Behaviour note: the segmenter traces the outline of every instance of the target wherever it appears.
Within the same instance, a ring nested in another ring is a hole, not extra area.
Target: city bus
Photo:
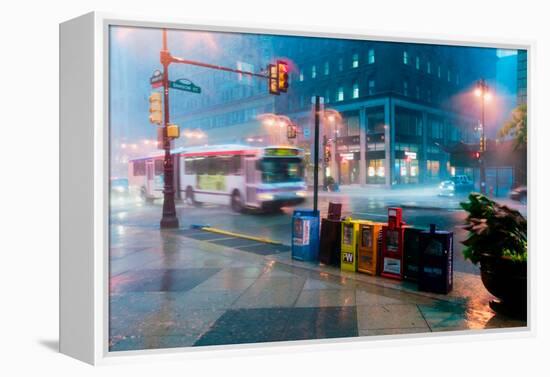
[[[174,184],[180,198],[195,205],[206,203],[229,205],[235,212],[240,212],[246,208],[256,208],[266,210],[275,210],[285,206],[294,205],[304,202],[306,195],[306,186],[304,175],[303,149],[290,146],[279,146],[257,147],[242,145],[229,144],[222,145],[177,149],[172,152],[174,160]],[[152,200],[162,197],[163,176],[162,171],[163,154],[131,160],[129,166],[129,185],[140,191],[145,199]],[[135,172],[142,175],[135,178]]]

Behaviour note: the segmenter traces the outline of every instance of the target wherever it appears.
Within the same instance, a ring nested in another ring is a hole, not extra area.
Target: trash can
[[[403,265],[404,223],[402,220],[402,208],[388,207],[388,224],[382,227],[382,247],[381,256],[382,260],[381,275],[385,277],[397,279],[402,279],[403,271]]]
[[[341,232],[341,253],[340,266],[341,270],[354,272],[357,271],[357,250],[359,234],[359,228],[360,224],[369,223],[365,220],[354,220],[348,217],[342,221]]]
[[[358,243],[357,270],[372,275],[377,275],[379,272],[379,268],[378,257],[382,240],[382,228],[385,224],[384,223],[370,222],[359,224],[359,238]]]
[[[419,228],[409,227],[405,227],[404,232],[404,247],[403,251],[404,255],[403,277],[405,280],[414,281],[416,282],[418,278],[419,265],[420,239],[420,234],[425,230]]]
[[[292,238],[291,253],[293,259],[305,261],[318,261],[319,245],[319,211],[303,209],[298,209],[294,211],[292,219]]]
[[[424,231],[420,233],[420,244],[419,263],[418,286],[419,290],[423,291],[446,294],[452,290],[453,282],[453,232],[437,230],[435,225],[431,223],[429,231]]]

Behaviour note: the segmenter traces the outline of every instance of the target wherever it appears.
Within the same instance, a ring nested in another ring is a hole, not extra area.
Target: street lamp
[[[338,164],[336,159],[337,147],[338,126],[341,124],[342,118],[341,113],[334,109],[325,109],[323,114],[324,120],[324,124],[329,126],[328,127],[324,126],[323,145],[324,150],[326,154],[327,145],[329,144],[329,138],[326,136],[331,134],[330,153],[331,173],[335,181],[338,174],[337,172]],[[323,161],[323,183],[324,189],[327,189],[327,173],[326,175],[327,161],[326,155]]]
[[[485,159],[486,144],[485,131],[485,102],[492,100],[492,95],[490,91],[488,85],[484,79],[481,79],[476,82],[476,87],[474,91],[475,95],[480,98],[481,108],[481,126],[480,124],[481,131],[479,149],[480,179],[480,190],[482,194],[486,194],[486,182]]]

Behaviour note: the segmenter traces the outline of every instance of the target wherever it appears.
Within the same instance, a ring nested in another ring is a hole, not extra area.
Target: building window
[[[329,75],[330,71],[330,65],[328,61],[324,63],[324,75]]]
[[[441,66],[438,65],[437,74],[438,78],[441,78]]]
[[[359,65],[359,54],[355,53],[354,52],[352,59],[352,68],[357,68]]]
[[[408,63],[409,65],[409,55],[407,51],[404,51],[403,54],[403,64],[407,65]]]
[[[316,78],[317,74],[316,70],[316,66],[314,64],[311,68],[311,77],[312,79]]]
[[[359,98],[359,87],[358,83],[354,83],[353,86],[352,97],[355,98]]]
[[[450,82],[451,80],[451,72],[449,69],[447,72],[447,81]]]
[[[304,81],[304,76],[303,72],[300,72],[299,75],[299,81],[302,82]]]
[[[368,52],[368,64],[371,64],[375,63],[375,50],[373,49],[369,49]]]
[[[325,93],[325,97],[324,99],[326,104],[330,103],[330,89],[326,89]]]
[[[368,93],[369,95],[373,95],[375,92],[375,81],[374,79],[370,79],[368,82]]]
[[[420,68],[420,58],[417,56],[415,59],[415,66],[418,71]]]
[[[343,71],[343,58],[339,58],[338,61],[338,69],[339,71]]]
[[[431,74],[431,63],[429,60],[427,63],[427,73],[430,74]]]
[[[420,99],[420,87],[418,86],[416,86],[415,91],[416,95],[416,99]]]
[[[342,87],[338,87],[337,94],[337,101],[343,101],[344,99],[344,88]]]
[[[408,96],[408,83],[407,81],[403,81],[403,94],[404,96]]]

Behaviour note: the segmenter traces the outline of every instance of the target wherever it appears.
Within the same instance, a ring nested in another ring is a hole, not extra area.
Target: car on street
[[[459,175],[451,177],[449,180],[442,181],[439,186],[439,196],[454,196],[458,194],[462,194],[470,192],[474,190],[474,186],[473,182],[471,178],[465,175]]]
[[[509,196],[509,198],[513,200],[518,201],[523,204],[527,203],[527,187],[525,186],[518,186],[510,191]]]

